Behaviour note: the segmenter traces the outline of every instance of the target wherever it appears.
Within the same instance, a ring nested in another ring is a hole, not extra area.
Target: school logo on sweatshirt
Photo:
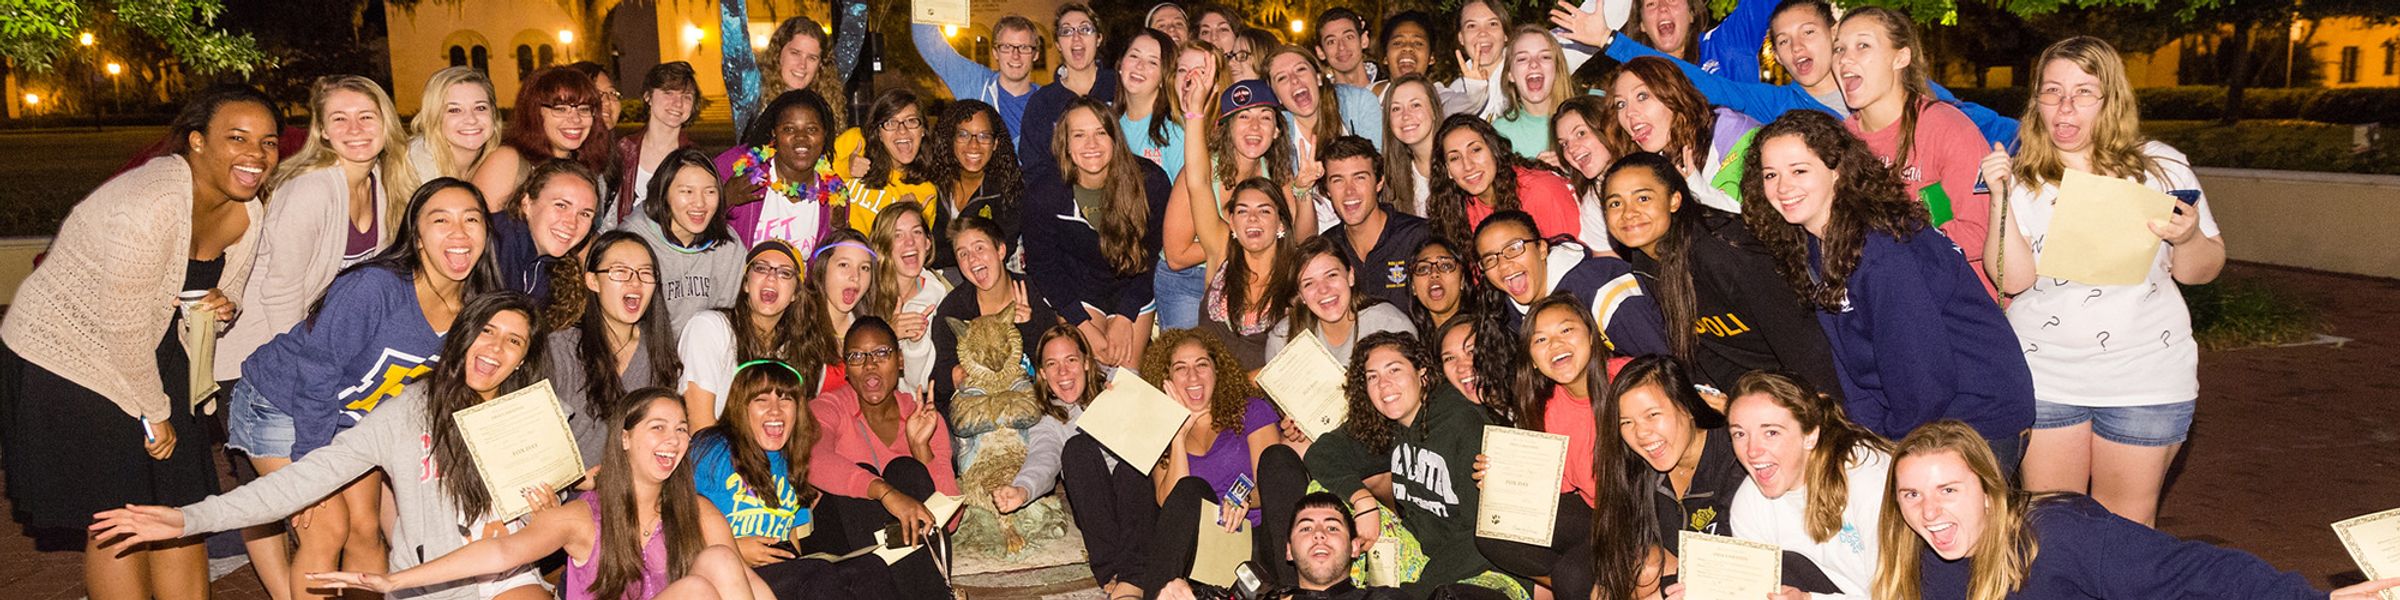
[[[783,502],[781,507],[770,507],[750,486],[744,485],[738,474],[730,474],[721,484],[731,504],[730,510],[724,511],[735,537],[759,537],[782,538],[791,527],[808,521],[806,509],[788,501]],[[772,475],[780,498],[797,497],[796,493],[782,474]]]
[[[363,418],[383,401],[398,396],[407,384],[428,373],[439,357],[433,356],[419,357],[387,347],[372,367],[364,371],[355,385],[339,391],[339,398],[344,400],[343,413],[355,422]]]
[[[1391,455],[1395,501],[1414,503],[1427,512],[1440,517],[1448,517],[1460,501],[1454,491],[1450,467],[1442,456],[1428,449],[1402,444],[1395,447]]]

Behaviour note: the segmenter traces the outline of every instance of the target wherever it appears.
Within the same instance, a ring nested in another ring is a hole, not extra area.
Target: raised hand
[[[88,528],[94,538],[103,540],[102,548],[110,548],[131,544],[175,539],[184,536],[185,517],[179,509],[162,506],[139,506],[130,504],[122,508],[94,514],[95,523]]]
[[[1557,27],[1564,38],[1591,46],[1604,47],[1612,40],[1613,32],[1608,26],[1606,17],[1597,10],[1585,11],[1577,4],[1569,0],[1561,0],[1550,12],[1550,19],[1553,25]]]

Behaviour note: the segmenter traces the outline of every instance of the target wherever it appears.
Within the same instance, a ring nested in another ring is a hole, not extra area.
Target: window
[[[2400,63],[2400,39],[2383,43],[2384,57],[2382,75],[2387,76],[2395,75],[2396,63]]]
[[[470,57],[469,64],[475,69],[479,71],[489,72],[488,55],[488,49],[479,45],[474,47],[470,51]]]
[[[535,67],[533,50],[527,45],[518,45],[515,50],[515,59],[519,73],[518,78],[523,79],[529,76]]]
[[[447,53],[449,67],[455,67],[467,65],[468,58],[465,49],[461,46],[450,46]]]
[[[2339,83],[2357,83],[2358,75],[2361,51],[2358,46],[2349,46],[2341,49],[2339,67]]]
[[[555,52],[552,46],[545,44],[538,48],[538,64],[542,67],[546,68],[554,65]]]

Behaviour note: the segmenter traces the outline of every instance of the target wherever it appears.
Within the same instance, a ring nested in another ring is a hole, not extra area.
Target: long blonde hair
[[[1564,49],[1544,25],[1532,23],[1518,25],[1506,40],[1502,58],[1511,72],[1503,79],[1507,103],[1507,107],[1502,116],[1511,119],[1523,116],[1528,105],[1539,103],[1550,103],[1555,113],[1556,106],[1580,92],[1581,87],[1572,81],[1572,72],[1568,69]],[[1539,35],[1551,52],[1549,88],[1545,98],[1522,98],[1515,82],[1515,61],[1507,56],[1512,52],[1517,39],[1531,35]]]
[[[898,227],[903,218],[916,217],[929,240],[934,235],[931,222],[923,217],[923,205],[913,200],[894,202],[877,213],[867,234],[869,245],[883,258],[875,263],[864,305],[853,311],[892,320],[910,298],[900,296],[901,278],[897,249]]]
[[[353,75],[329,75],[318,78],[311,86],[309,134],[299,152],[281,163],[267,186],[272,201],[271,192],[300,175],[337,165],[339,157],[327,141],[326,105],[334,91],[349,91],[365,95],[374,102],[384,132],[385,144],[377,159],[384,210],[379,216],[382,230],[378,235],[379,241],[389,241],[397,225],[406,217],[411,195],[421,183],[409,158],[407,129],[399,119],[394,103],[380,85],[365,77]]]
[[[469,178],[482,157],[488,156],[502,144],[502,120],[495,89],[490,79],[481,71],[465,65],[439,70],[429,78],[421,98],[419,111],[410,122],[411,141],[422,140],[430,151],[437,175],[464,179]],[[447,127],[445,95],[449,88],[461,84],[474,84],[484,92],[492,110],[487,127],[488,136],[476,154],[477,159],[466,164],[456,164],[447,150],[448,144],[440,132]]]
[[[1959,456],[1988,495],[1980,538],[1968,553],[1970,572],[1966,597],[1970,600],[2001,600],[2023,586],[2039,548],[2027,518],[2037,496],[2012,488],[1999,470],[1995,456],[1979,433],[1957,420],[1943,420],[1919,427],[1894,446],[1889,482],[1885,491],[1879,533],[1880,553],[1872,592],[1875,600],[1914,600],[1922,597],[1920,562],[1927,545],[1906,521],[1897,499],[1898,469],[1910,457],[1949,453]]]
[[[2019,128],[2020,148],[2014,159],[2013,175],[2031,189],[2060,181],[2064,173],[2063,151],[2051,140],[2047,123],[2042,119],[2038,79],[2050,63],[2064,60],[2099,79],[2102,102],[2091,125],[2090,164],[2099,175],[2138,179],[2163,177],[2156,160],[2142,151],[2147,139],[2139,132],[2139,110],[2123,65],[2115,49],[2105,41],[2087,35],[2064,39],[2046,48],[2032,64],[2038,89],[2028,97]]]

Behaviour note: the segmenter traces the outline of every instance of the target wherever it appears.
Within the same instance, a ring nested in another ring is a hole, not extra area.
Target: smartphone
[[[900,549],[912,546],[904,541],[904,530],[901,524],[896,524],[887,525],[883,530],[886,549]]]
[[[2201,198],[2201,191],[2196,189],[2180,189],[2168,191],[2168,194],[2174,197],[2183,204],[2189,206],[2196,206],[2197,201]]]

